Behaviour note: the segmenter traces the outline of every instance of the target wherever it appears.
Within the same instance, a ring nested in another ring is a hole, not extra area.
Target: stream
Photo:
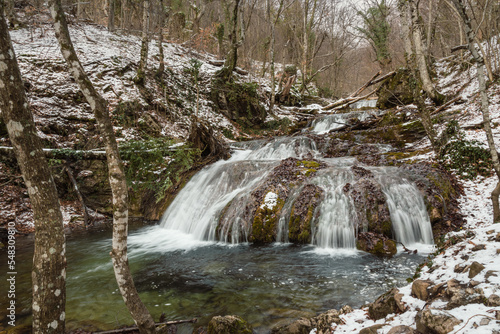
[[[409,246],[419,249],[419,253],[410,255],[400,251],[392,259],[384,259],[356,250],[354,224],[357,218],[351,202],[342,190],[345,184],[354,180],[350,167],[357,163],[353,157],[322,159],[327,165],[309,181],[321,187],[326,194],[319,206],[311,245],[288,244],[287,231],[290,202],[284,204],[275,243],[257,246],[247,242],[249,231],[241,227],[239,215],[253,189],[284,159],[290,157],[320,157],[316,143],[305,135],[234,144],[232,157],[226,161],[220,161],[199,171],[178,195],[163,216],[159,225],[131,227],[129,241],[129,259],[136,285],[142,299],[156,320],[164,312],[167,320],[199,318],[198,324],[179,325],[179,333],[191,333],[195,326],[206,325],[214,315],[239,315],[249,322],[258,333],[268,333],[272,327],[300,317],[310,317],[330,309],[347,305],[358,307],[373,300],[391,287],[404,285],[432,246],[432,232],[423,199],[417,188],[393,167],[365,167],[374,174],[386,197],[396,238]],[[67,328],[110,329],[132,322],[117,288],[109,255],[111,248],[111,231],[67,237]],[[32,245],[27,241],[24,247],[18,247],[16,257],[18,276],[17,294],[18,324],[29,323],[29,314],[31,289],[30,282]],[[345,116],[323,117],[312,125],[312,132],[323,133],[345,121]],[[231,233],[224,235],[218,234],[217,226],[220,212],[226,208]],[[0,252],[1,263],[6,263],[6,252]],[[0,289],[6,292],[6,283],[4,279],[0,284]],[[6,301],[2,298],[0,308],[6,307]],[[360,120],[366,114],[358,112]]]

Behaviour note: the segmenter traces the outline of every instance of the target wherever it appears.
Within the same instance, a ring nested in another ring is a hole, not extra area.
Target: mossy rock
[[[410,85],[411,79],[411,74],[409,70],[404,68],[397,69],[395,75],[385,80],[381,85],[377,93],[378,97],[377,104],[377,108],[382,109],[389,109],[396,106],[412,104],[414,100],[412,89]]]
[[[315,210],[324,194],[324,190],[315,185],[309,184],[303,188],[292,207],[289,224],[289,230],[288,237],[290,242],[303,244],[307,244],[311,242],[312,221],[313,221]]]
[[[227,82],[220,79],[215,79],[212,83],[210,97],[219,111],[229,119],[239,124],[244,128],[259,127],[263,126],[267,115],[265,108],[260,104],[257,89],[257,85],[252,83],[245,83]]]
[[[227,316],[216,316],[211,319],[208,325],[207,334],[252,334],[253,332],[251,327],[246,321],[239,317],[232,315]]]
[[[253,220],[252,227],[252,232],[250,237],[250,241],[258,244],[263,243],[270,243],[276,241],[277,225],[279,220],[280,214],[285,202],[281,199],[278,198],[275,206],[271,208],[264,204],[259,207],[256,212]]]
[[[386,237],[385,235],[371,232],[362,232],[358,234],[357,245],[358,249],[372,254],[379,257],[393,257],[397,253],[397,249],[395,241]]]

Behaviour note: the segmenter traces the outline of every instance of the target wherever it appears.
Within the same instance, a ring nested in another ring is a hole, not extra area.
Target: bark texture
[[[147,68],[147,61],[149,49],[149,0],[143,0],[143,20],[142,39],[140,56],[140,60],[137,72],[136,83],[140,84],[144,83],[146,68]]]
[[[125,303],[133,319],[139,328],[141,333],[153,333],[155,328],[153,319],[137,293],[129,267],[127,253],[128,213],[128,190],[123,165],[120,157],[116,140],[108,112],[106,100],[97,92],[85,72],[77,56],[71,41],[65,16],[60,0],[50,0],[49,6],[54,22],[55,33],[60,45],[62,53],[74,78],[94,112],[103,141],[105,146],[109,173],[109,179],[112,193],[114,213],[113,218],[113,236],[111,257],[118,286]]]
[[[236,67],[238,56],[238,52],[237,52],[239,45],[237,37],[238,19],[238,14],[239,10],[240,0],[234,0],[233,13],[231,19],[231,31],[229,37],[230,43],[230,49],[226,57],[223,68],[218,72],[218,77],[225,81],[230,81],[233,72]]]
[[[474,43],[475,36],[470,19],[466,11],[466,7],[463,0],[453,0],[453,4],[454,4],[463,21],[468,48],[473,57],[477,67],[477,76],[479,84],[479,89],[480,93],[483,119],[483,125],[490,151],[495,172],[499,179],[499,182],[491,195],[493,207],[493,222],[500,222],[500,207],[499,203],[500,187],[500,163],[492,132],[489,111],[489,103],[486,90],[486,84],[484,68],[485,66],[484,59],[479,52]]]
[[[56,187],[43,151],[25,93],[25,91],[3,12],[3,1],[0,1],[0,109],[9,134],[10,139],[29,194],[35,222],[35,240],[32,276],[32,284],[33,298],[32,303],[33,325],[33,333],[65,333],[66,271],[65,238],[63,227],[63,221]]]
[[[415,59],[418,70],[422,84],[422,87],[431,99],[436,100],[436,92],[432,84],[428,70],[421,29],[419,22],[419,16],[417,4],[415,0],[409,0],[408,3],[411,20],[413,43]]]

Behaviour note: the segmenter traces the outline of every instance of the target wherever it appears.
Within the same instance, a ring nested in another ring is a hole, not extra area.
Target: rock
[[[469,278],[473,278],[474,277],[478,274],[485,268],[484,265],[481,264],[475,261],[471,264],[469,272]]]
[[[498,295],[494,294],[493,294],[489,296],[486,303],[487,306],[494,307],[500,306],[500,297]]]
[[[324,194],[324,190],[317,185],[307,184],[303,188],[292,207],[289,224],[289,228],[288,237],[290,242],[294,243],[309,244],[311,241],[311,223],[314,217],[314,213]]]
[[[481,244],[474,246],[472,249],[472,251],[476,251],[483,250],[487,247],[486,246],[485,244]]]
[[[476,288],[470,288],[466,285],[460,284],[457,280],[453,279],[447,282],[447,288],[445,294],[448,297],[449,301],[446,307],[448,309],[457,308],[455,307],[471,304],[479,303],[483,303],[485,299],[482,289]]]
[[[455,326],[461,323],[461,321],[445,311],[433,309],[426,309],[417,313],[416,318],[416,323],[417,331],[422,333],[445,334],[451,332]]]
[[[401,302],[402,295],[397,288],[393,288],[393,289],[378,297],[376,301],[370,305],[369,310],[369,315],[371,319],[376,320],[384,318],[389,314],[398,313],[404,312],[405,310]]]
[[[364,328],[365,329],[360,330],[359,334],[377,334],[378,329],[379,329],[385,326],[386,325],[379,324]]]
[[[336,310],[332,309],[313,318],[312,321],[314,323],[317,330],[316,334],[328,334],[332,332],[332,323],[340,324],[341,320],[339,316],[341,314]]]
[[[482,318],[479,325],[481,326],[485,326],[489,324],[490,323],[490,319],[488,318]]]
[[[381,85],[377,93],[378,97],[377,104],[377,108],[382,109],[389,109],[396,106],[401,105],[407,105],[413,103],[414,99],[413,95],[412,90],[409,83],[411,82],[410,75],[410,71],[407,69],[401,68],[403,69],[398,69],[396,74],[390,78],[386,79]]]
[[[415,280],[412,285],[411,295],[421,300],[425,301],[428,299],[429,295],[428,289],[432,284],[433,286],[433,282],[429,280]]]
[[[440,212],[437,208],[432,208],[430,213],[429,216],[431,223],[434,223],[440,221],[442,218],[442,216]]]
[[[361,250],[372,254],[377,256],[384,257],[391,257],[395,255],[397,251],[396,243],[392,240],[386,237],[385,235],[371,232],[362,232],[358,234],[357,244],[357,248]]]
[[[489,278],[492,277],[498,277],[497,273],[499,272],[495,270],[488,270],[485,275],[485,279],[488,284],[489,282]]]
[[[399,326],[398,326],[391,328],[387,334],[417,334],[417,331],[409,326],[401,325]]]
[[[353,312],[353,308],[348,305],[344,305],[340,310],[340,314],[347,314]]]
[[[308,319],[302,318],[291,323],[291,324],[276,328],[271,331],[272,334],[309,334],[312,329],[316,327],[316,334],[330,334],[332,331],[332,323],[340,324],[341,320],[339,316],[340,314],[338,310],[332,309],[315,317]]]
[[[310,332],[314,327],[314,326],[310,319],[302,318],[288,325],[277,328],[275,328],[270,332],[273,334],[309,334]]]
[[[209,334],[232,334],[236,333],[247,334],[252,334],[252,329],[244,320],[237,316],[231,315],[227,316],[216,316],[211,319],[208,325],[207,332]]]
[[[456,266],[455,264],[454,271],[456,273],[464,273],[469,267],[465,265],[463,265],[457,264]]]
[[[500,232],[496,234],[495,239],[496,242],[500,242]]]

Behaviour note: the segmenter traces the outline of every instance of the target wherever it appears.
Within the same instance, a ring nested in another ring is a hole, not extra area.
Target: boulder
[[[457,308],[455,307],[471,304],[482,303],[485,299],[482,289],[478,288],[471,288],[464,284],[460,284],[457,280],[453,279],[447,282],[447,286],[445,294],[449,301],[446,307],[448,309]]]
[[[360,330],[359,334],[377,334],[378,329],[379,329],[385,326],[381,324],[377,324]]]
[[[323,189],[316,185],[308,184],[304,186],[292,207],[289,224],[289,232],[288,237],[290,242],[295,243],[309,244],[311,241],[311,223],[314,217],[315,210],[322,198],[324,193]]]
[[[332,324],[341,324],[340,312],[334,309],[332,309],[315,317],[308,319],[302,318],[291,323],[291,324],[276,328],[273,329],[271,333],[274,334],[309,334],[312,329],[316,328],[316,334],[328,334],[332,332]]]
[[[392,257],[397,253],[397,249],[395,241],[385,236],[386,235],[370,232],[362,232],[358,234],[357,245],[358,249],[372,254],[377,256],[384,257]]]
[[[494,294],[493,294],[489,296],[487,300],[486,305],[492,307],[496,307],[500,306],[500,297],[498,295]]]
[[[441,310],[431,309],[427,309],[418,312],[416,316],[416,327],[418,332],[424,333],[441,334],[445,334],[451,332],[454,328],[454,327],[462,322],[450,314],[445,311]]]
[[[377,108],[382,109],[389,109],[395,107],[395,106],[406,105],[413,103],[414,99],[412,90],[410,86],[410,70],[403,68],[397,70],[395,75],[385,80],[381,85],[377,92],[378,97],[377,104]]]
[[[369,310],[369,315],[371,319],[376,320],[384,318],[389,314],[398,313],[404,312],[406,310],[401,300],[402,295],[397,288],[393,288],[393,289],[378,297],[376,301],[370,305]]]
[[[313,318],[313,323],[315,323],[315,326],[317,330],[316,334],[328,334],[332,332],[332,325],[333,323],[340,324],[341,320],[339,316],[341,314],[337,311],[338,310],[332,309]]]
[[[479,274],[485,267],[481,264],[475,261],[471,264],[469,271],[469,278],[472,278]]]
[[[295,321],[288,325],[277,328],[275,328],[270,332],[273,334],[309,334],[310,332],[314,327],[313,322],[312,324],[311,319],[302,318],[300,319]]]
[[[236,333],[245,334],[252,334],[252,329],[244,320],[237,316],[231,315],[227,316],[216,316],[211,319],[208,325],[207,332],[209,334],[232,334]]]
[[[399,326],[398,326],[391,328],[387,334],[417,334],[417,331],[409,326],[401,325]]]
[[[411,295],[421,300],[425,301],[428,299],[429,295],[428,289],[432,284],[433,286],[433,282],[429,280],[415,280],[412,285],[412,288]]]

